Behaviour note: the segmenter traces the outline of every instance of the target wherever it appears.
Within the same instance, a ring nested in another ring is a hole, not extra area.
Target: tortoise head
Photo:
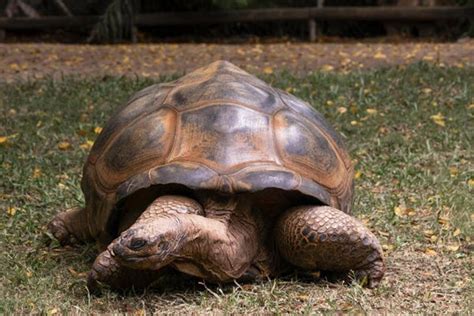
[[[180,251],[187,239],[178,219],[171,216],[167,216],[136,223],[117,238],[108,247],[114,257],[122,264],[128,267],[136,269],[158,269],[170,263]]]

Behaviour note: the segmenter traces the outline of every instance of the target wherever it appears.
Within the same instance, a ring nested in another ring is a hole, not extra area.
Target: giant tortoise
[[[96,140],[84,166],[81,186],[85,197],[85,207],[66,210],[53,218],[48,227],[62,245],[96,241],[101,252],[96,259],[88,276],[88,283],[91,288],[102,282],[116,288],[146,286],[171,269],[214,282],[268,278],[291,270],[353,272],[356,278],[364,278],[368,287],[374,287],[380,282],[385,270],[381,247],[375,236],[357,220],[350,216],[353,190],[353,167],[339,135],[310,105],[291,95],[267,84],[226,61],[216,61],[173,82],[153,85],[137,93],[109,121]]]

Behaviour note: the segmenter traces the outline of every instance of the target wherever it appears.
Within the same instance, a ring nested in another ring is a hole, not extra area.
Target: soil
[[[429,62],[444,66],[466,67],[474,64],[474,39],[464,39],[454,43],[425,43],[421,42],[405,43],[373,43],[369,42],[329,43],[242,43],[238,44],[174,43],[123,45],[88,45],[37,43],[22,43],[0,44],[0,81],[10,82],[18,79],[27,80],[49,77],[58,78],[71,75],[98,76],[132,76],[155,77],[172,74],[181,74],[219,59],[228,60],[253,73],[270,73],[288,70],[296,74],[303,75],[316,70],[331,71],[350,71],[356,69],[365,69],[395,65],[403,65],[419,61]]]

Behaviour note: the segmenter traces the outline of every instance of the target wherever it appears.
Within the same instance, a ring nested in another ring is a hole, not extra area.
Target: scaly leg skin
[[[87,242],[92,240],[86,218],[85,209],[79,207],[75,207],[62,212],[58,214],[52,219],[48,225],[49,232],[59,241],[61,245],[73,245],[82,242]]]
[[[275,234],[277,245],[284,259],[296,266],[308,270],[338,271],[343,272],[353,270],[357,279],[367,278],[367,287],[372,288],[377,286],[384,275],[385,269],[381,247],[377,239],[361,222],[337,209],[325,206],[301,206],[287,210],[277,222]]]

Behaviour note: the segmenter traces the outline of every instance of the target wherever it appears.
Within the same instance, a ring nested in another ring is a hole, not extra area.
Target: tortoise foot
[[[59,241],[62,246],[78,244],[80,240],[79,236],[83,235],[78,229],[83,226],[80,221],[74,221],[79,217],[82,212],[82,208],[77,207],[65,211],[58,214],[50,221],[47,227],[49,232]],[[75,227],[75,230],[72,228]]]
[[[95,294],[99,293],[101,288],[106,285],[113,289],[128,289],[130,288],[141,289],[145,288],[158,279],[162,274],[162,270],[139,270],[126,267],[120,264],[115,258],[108,248],[104,252],[100,253],[94,262],[92,268],[87,277],[87,286],[90,292]]]
[[[384,274],[385,268],[383,260],[381,247],[376,237],[359,221],[337,209],[325,206],[301,206],[286,211],[278,221],[276,228],[276,238],[278,247],[284,259],[295,266],[308,270],[316,270],[340,272],[354,271],[356,279],[367,279],[363,284],[371,289],[378,285]]]

